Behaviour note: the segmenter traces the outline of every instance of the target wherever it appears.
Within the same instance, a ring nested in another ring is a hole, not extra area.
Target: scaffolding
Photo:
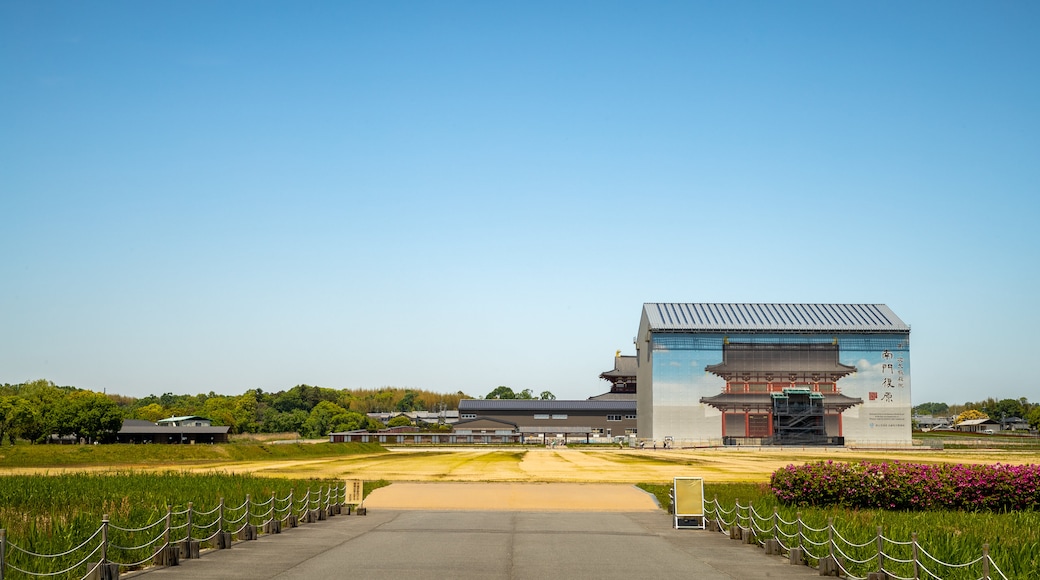
[[[840,444],[832,441],[839,438],[828,437],[826,431],[824,395],[807,388],[785,388],[782,392],[772,393],[772,406],[773,434],[771,443],[781,445],[817,445]]]

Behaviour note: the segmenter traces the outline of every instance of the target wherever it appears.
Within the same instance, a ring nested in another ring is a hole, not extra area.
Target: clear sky
[[[911,326],[912,401],[960,403],[992,396],[1039,399],[1037,290],[1040,276],[1040,2],[607,2],[274,2],[242,1],[68,2],[0,1],[0,383],[38,379],[127,395],[284,390],[301,383],[337,388],[409,387],[482,396],[500,384],[577,399],[605,392],[615,350],[631,355],[643,302],[780,302],[885,303]]]

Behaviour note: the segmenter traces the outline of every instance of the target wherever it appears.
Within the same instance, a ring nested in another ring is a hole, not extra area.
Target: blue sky
[[[0,383],[37,379],[130,395],[288,389],[299,382],[337,388],[409,387],[482,396],[500,384],[579,399],[603,392],[615,349],[631,355],[643,302],[781,302],[886,303],[911,326],[912,400],[957,403],[993,396],[1040,399],[1036,378],[1020,370],[1036,359],[1040,194],[1040,5],[1034,2],[4,2],[0,11]]]

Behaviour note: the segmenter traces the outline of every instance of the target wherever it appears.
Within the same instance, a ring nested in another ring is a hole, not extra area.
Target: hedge
[[[867,462],[852,463],[821,461],[798,466],[790,465],[773,472],[770,483],[773,493],[784,504],[802,506],[831,506],[899,510],[936,510],[941,509],[1002,511],[1007,510],[1035,510],[1040,508],[1040,465],[917,464],[894,462],[875,463]]]

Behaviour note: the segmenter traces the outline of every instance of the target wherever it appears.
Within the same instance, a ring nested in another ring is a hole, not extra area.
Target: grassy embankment
[[[289,443],[280,444],[247,442],[210,445],[132,445],[120,444],[98,445],[21,445],[0,447],[0,471],[6,468],[31,468],[100,467],[111,468],[134,467],[172,467],[210,462],[282,460],[295,460],[313,458],[332,458],[345,456],[386,452],[378,443],[336,443],[301,444]]]

